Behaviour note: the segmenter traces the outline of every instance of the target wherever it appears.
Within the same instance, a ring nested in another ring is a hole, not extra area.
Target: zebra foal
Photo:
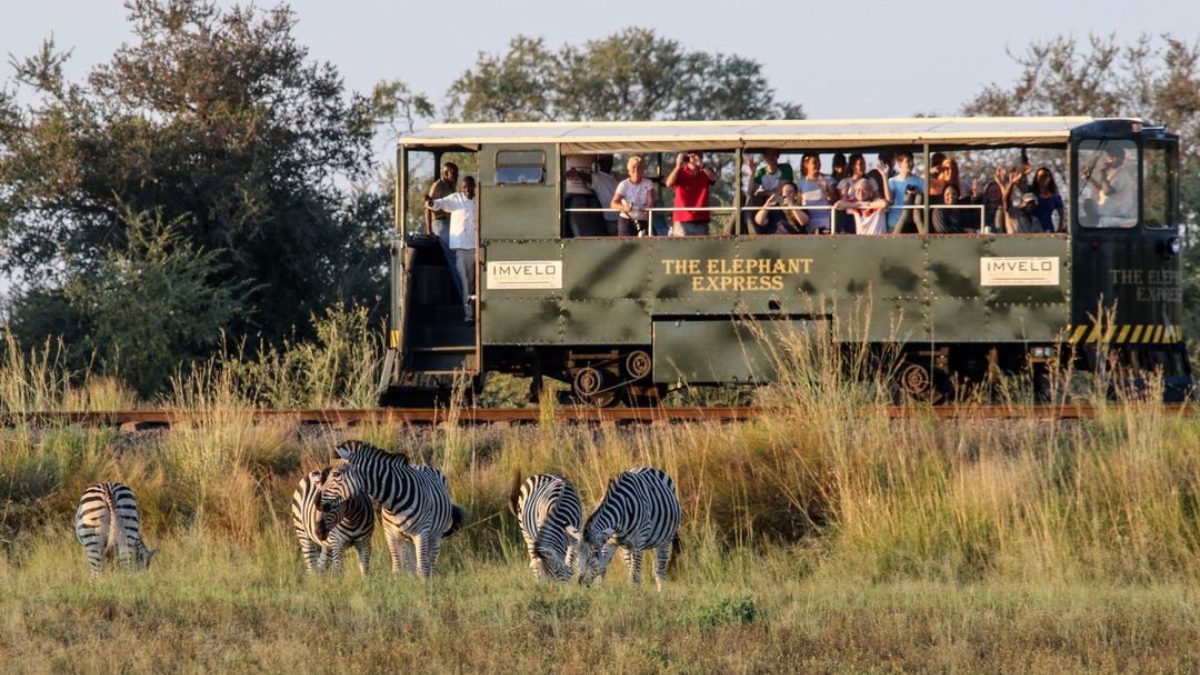
[[[665,473],[655,468],[639,467],[621,474],[611,481],[600,504],[587,520],[582,532],[575,528],[567,528],[568,534],[579,542],[578,560],[581,584],[589,585],[597,578],[603,576],[615,552],[618,548],[629,569],[629,579],[635,586],[640,584],[643,552],[652,548],[655,552],[654,576],[657,588],[661,591],[666,575],[666,567],[674,548],[678,546],[677,532],[681,516],[681,509],[673,480]]]
[[[145,546],[140,533],[140,517],[137,502],[133,492],[128,486],[118,482],[103,482],[91,486],[84,491],[75,515],[74,526],[77,539],[83,547],[92,573],[97,574],[102,570],[104,560],[116,557],[122,566],[147,569],[155,552]]]
[[[369,571],[371,548],[370,540],[375,526],[374,510],[370,498],[365,494],[343,501],[332,511],[324,514],[319,508],[321,490],[328,476],[330,468],[319,471],[312,471],[303,477],[293,495],[291,508],[293,524],[307,572],[313,574],[325,572],[331,560],[334,571],[340,573],[343,566],[343,552],[352,546],[357,554],[360,571],[365,577]]]
[[[415,564],[415,571],[424,580],[431,576],[439,554],[442,539],[454,533],[462,524],[464,511],[451,501],[448,481],[439,470],[426,466],[411,466],[406,455],[389,453],[360,441],[346,441],[335,447],[336,453],[341,460],[331,467],[321,491],[319,507],[327,519],[344,501],[366,494],[381,504],[385,536],[392,559],[392,569],[394,573]]]
[[[569,581],[572,575],[578,542],[567,533],[568,528],[578,530],[582,521],[582,509],[578,494],[572,483],[564,477],[552,474],[535,474],[521,482],[518,473],[510,499],[510,508],[517,519],[529,556],[531,568],[537,580]]]

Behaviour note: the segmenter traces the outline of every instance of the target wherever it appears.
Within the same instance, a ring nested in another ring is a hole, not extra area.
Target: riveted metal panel
[[[928,249],[928,275],[931,294],[930,313],[933,320],[932,339],[942,342],[993,343],[997,342],[1054,341],[1068,322],[1070,270],[1066,235],[997,235],[989,237],[930,237]],[[1049,285],[1043,280],[1030,285],[983,285],[980,262],[991,259],[1012,260],[1054,260],[1058,282]]]
[[[651,343],[651,318],[645,301],[637,298],[620,298],[616,299],[567,299],[562,302],[562,340],[567,344],[644,345]]]
[[[493,240],[483,243],[480,259],[480,332],[483,345],[560,344],[562,332],[560,324],[562,289],[544,288],[519,289],[509,288],[498,291],[489,275],[490,264],[512,261],[562,262],[562,247],[559,241],[531,241]]]
[[[590,238],[586,239],[567,239],[562,242],[564,266],[564,295],[569,299],[584,300],[644,299],[648,297],[651,278],[654,272],[652,265],[654,248],[641,239],[611,238]]]
[[[503,345],[556,345],[561,343],[562,322],[559,298],[545,297],[517,297],[495,295],[482,306],[480,328],[484,346]]]
[[[816,322],[803,320],[759,320],[701,319],[679,318],[681,319],[654,321],[653,338],[654,381],[661,383],[767,382],[777,378],[777,365],[781,360],[784,345],[791,344],[814,332]]]
[[[559,239],[560,233],[561,193],[559,183],[559,161],[556,144],[522,144],[518,145],[484,145],[480,152],[480,200],[479,237],[484,242],[493,239]],[[534,151],[544,153],[546,162],[544,184],[519,184],[497,185],[496,180],[496,154],[507,151]]]

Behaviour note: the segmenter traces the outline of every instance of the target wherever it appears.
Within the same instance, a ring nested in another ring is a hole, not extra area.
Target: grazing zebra
[[[324,572],[331,559],[334,571],[340,573],[343,565],[343,551],[352,546],[357,553],[360,572],[365,576],[369,571],[371,547],[370,541],[375,525],[374,509],[369,497],[365,495],[343,501],[335,510],[323,514],[318,507],[321,490],[330,470],[312,471],[303,477],[293,495],[291,510],[294,528],[308,574]]]
[[[673,480],[659,469],[640,467],[626,472],[611,480],[601,503],[588,519],[582,532],[574,528],[568,528],[568,534],[579,541],[578,561],[580,569],[580,583],[589,585],[598,577],[603,576],[616,548],[620,550],[629,570],[630,582],[637,586],[640,582],[643,551],[655,549],[655,564],[653,572],[657,588],[661,590],[665,579],[666,567],[674,548],[678,546],[677,530],[680,522],[681,510]]]
[[[549,578],[556,581],[570,581],[578,543],[567,534],[567,528],[578,530],[582,521],[582,511],[579,496],[573,484],[564,477],[551,474],[539,474],[531,476],[521,483],[519,474],[515,478],[509,506],[517,518],[530,560],[530,566],[538,580]]]
[[[140,518],[136,499],[131,489],[122,483],[104,482],[87,488],[81,498],[75,517],[75,533],[78,540],[83,546],[92,572],[99,573],[102,568],[102,559],[116,556],[122,566],[132,565],[139,569],[148,568],[154,553],[144,545],[140,532]]]
[[[390,454],[361,441],[347,441],[338,445],[335,450],[341,461],[332,466],[321,491],[320,509],[327,514],[338,508],[343,501],[365,493],[379,502],[383,509],[382,517],[385,535],[392,558],[392,571],[396,572],[414,565],[420,578],[428,579],[434,569],[443,537],[449,536],[461,526],[464,516],[462,508],[451,502],[448,483],[444,475],[432,467],[410,465],[404,454]]]

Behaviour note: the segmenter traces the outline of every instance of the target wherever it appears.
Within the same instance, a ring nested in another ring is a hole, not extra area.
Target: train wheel
[[[637,350],[628,354],[625,359],[625,370],[630,380],[638,380],[650,375],[652,368],[652,360],[649,354],[642,350]]]
[[[896,375],[896,384],[902,399],[912,400],[931,403],[936,403],[943,399],[944,387],[935,381],[935,375],[927,366],[917,363],[905,362],[900,365]]]
[[[618,392],[614,389],[605,390],[605,377],[601,371],[591,366],[587,366],[577,371],[573,377],[572,390],[575,397],[579,402],[601,407],[607,407],[613,404],[618,398]]]

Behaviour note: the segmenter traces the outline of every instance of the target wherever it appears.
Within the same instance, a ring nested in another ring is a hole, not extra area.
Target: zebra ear
[[[564,529],[568,536],[578,541],[582,541],[582,535],[580,531],[574,525],[569,525]]]
[[[350,449],[340,445],[335,448],[335,452],[337,456],[342,459],[349,460],[353,457],[353,453]]]

